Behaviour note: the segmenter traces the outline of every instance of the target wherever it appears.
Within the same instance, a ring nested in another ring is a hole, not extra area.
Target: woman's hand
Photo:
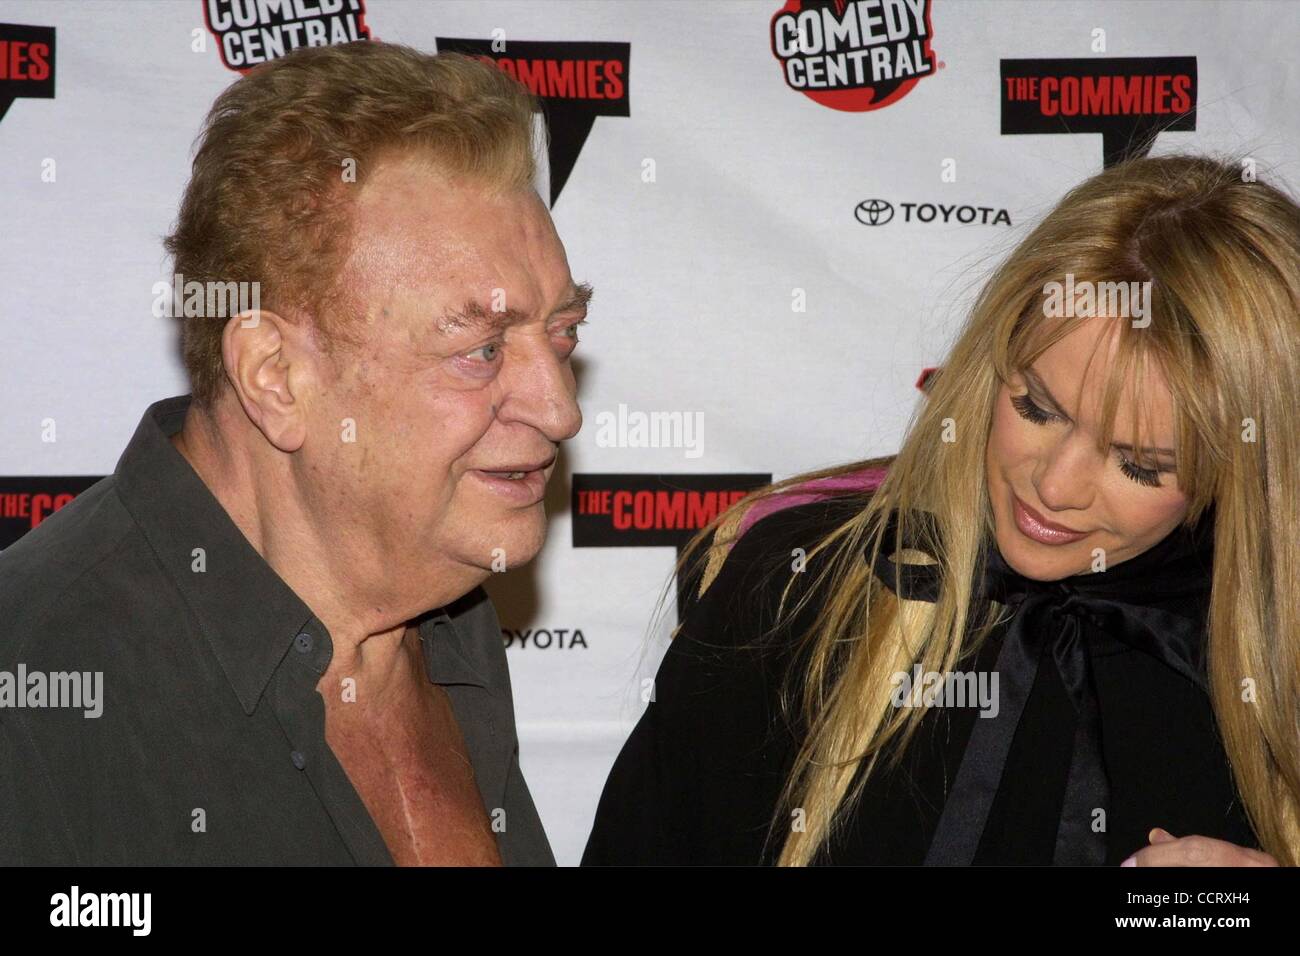
[[[1239,846],[1222,840],[1196,835],[1177,838],[1161,828],[1155,828],[1149,834],[1150,846],[1142,849],[1125,860],[1120,866],[1158,867],[1163,866],[1215,866],[1220,867],[1279,866],[1275,859],[1263,851]]]

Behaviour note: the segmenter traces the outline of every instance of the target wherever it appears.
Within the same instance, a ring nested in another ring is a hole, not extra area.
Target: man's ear
[[[230,319],[223,330],[222,351],[226,374],[245,413],[272,445],[284,452],[295,452],[305,441],[307,428],[305,400],[317,371],[313,355],[304,347],[305,341],[302,329],[276,313],[266,310],[248,310]]]

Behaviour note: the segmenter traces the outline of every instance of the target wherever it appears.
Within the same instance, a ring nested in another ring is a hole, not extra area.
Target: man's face
[[[450,182],[426,166],[403,158],[378,166],[356,199],[353,244],[340,279],[354,307],[359,348],[339,348],[312,402],[307,480],[316,484],[348,546],[384,556],[394,573],[428,577],[434,567],[474,572],[516,567],[536,556],[545,538],[544,488],[554,469],[558,443],[577,434],[582,422],[570,359],[585,312],[586,290],[573,284],[562,245],[546,209],[534,191],[518,191],[495,198],[475,187]],[[355,441],[345,441],[347,420],[355,421]]]
[[[1188,499],[1177,487],[1174,456],[1113,446],[1103,455],[1096,452],[1104,377],[1109,362],[1117,318],[1093,317],[1056,343],[998,393],[986,455],[987,477],[999,551],[1010,566],[1028,578],[1047,582],[1091,570],[1094,549],[1102,548],[1108,568],[1141,553],[1160,541],[1185,518]],[[1149,447],[1173,450],[1172,398],[1158,369],[1152,368],[1143,420]],[[1133,445],[1134,410],[1119,406],[1113,443]],[[1041,526],[1043,521],[1080,533],[1072,535]],[[1084,374],[1095,346],[1101,348]]]

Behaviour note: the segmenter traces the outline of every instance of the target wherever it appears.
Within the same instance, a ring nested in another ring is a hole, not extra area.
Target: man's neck
[[[256,551],[328,628],[334,649],[329,669],[370,673],[381,683],[385,674],[400,675],[409,622],[423,612],[461,596],[454,593],[438,604],[422,606],[419,598],[391,594],[391,582],[403,576],[394,566],[369,555],[338,552],[339,544],[347,535],[332,534],[326,541],[302,509],[301,496],[286,469],[278,474],[253,466],[248,455],[228,441],[216,442],[217,428],[207,416],[191,407],[181,430],[169,438]],[[264,512],[258,502],[275,502],[273,514]],[[366,588],[367,579],[376,583]]]

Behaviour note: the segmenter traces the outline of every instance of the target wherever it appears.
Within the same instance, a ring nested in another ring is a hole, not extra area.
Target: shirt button
[[[294,750],[291,754],[291,759],[295,767],[300,770],[304,769],[306,761],[304,755],[300,752]]]
[[[312,649],[313,643],[312,637],[309,633],[303,632],[297,635],[294,642],[295,649],[301,653],[308,653]]]

